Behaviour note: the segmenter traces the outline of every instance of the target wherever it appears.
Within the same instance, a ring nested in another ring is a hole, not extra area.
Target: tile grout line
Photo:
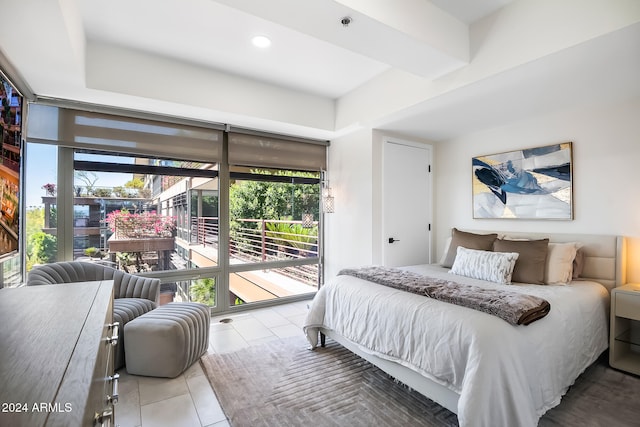
[[[191,403],[193,406],[196,412],[201,427],[205,427],[205,425],[199,411],[193,396],[193,393],[190,386],[188,381],[187,381],[185,377],[185,383],[186,381],[187,388],[189,391],[189,396]],[[196,362],[199,363],[199,362],[200,361]],[[216,399],[217,401],[217,396]]]
[[[293,318],[298,318],[306,314],[308,310],[303,308],[298,310],[299,306],[289,310],[281,310],[285,313],[273,309],[273,313],[285,319],[287,323],[282,325],[268,326],[252,313],[242,313],[247,315],[242,317],[242,319],[252,319],[256,321],[271,333],[272,337],[265,338],[272,338],[276,340],[284,339],[274,332],[274,328],[293,327],[300,329],[302,335],[302,329],[298,322],[294,322]],[[212,424],[205,425],[195,401],[191,386],[190,386],[183,372],[182,378],[186,385],[190,402],[195,410],[201,427],[206,427],[212,425],[224,425],[229,426],[229,421],[225,414],[224,420],[217,421]],[[143,424],[142,415],[142,407],[169,399],[169,398],[153,402],[149,402],[142,406],[141,403],[140,381],[135,377],[136,385],[136,392],[138,396],[138,405],[137,410],[140,423],[139,427],[148,427]],[[237,334],[241,342],[243,348],[252,346],[252,340],[247,340],[237,328],[231,323],[230,328],[211,333],[224,333],[224,331],[232,331]],[[225,353],[225,348],[218,349],[213,343],[210,336],[210,342],[207,351],[211,351],[215,353]],[[214,397],[217,401],[217,397],[209,381],[206,381],[214,394]],[[217,323],[216,319],[211,319],[212,325]],[[257,341],[264,339],[260,338]],[[223,346],[228,343],[223,343]]]

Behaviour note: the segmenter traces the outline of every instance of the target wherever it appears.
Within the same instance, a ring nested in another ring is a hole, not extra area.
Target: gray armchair
[[[28,273],[27,286],[106,280],[114,280],[114,321],[120,322],[118,344],[115,351],[114,369],[119,369],[124,365],[125,359],[124,339],[123,334],[125,324],[135,318],[156,308],[158,304],[160,289],[160,280],[132,275],[110,267],[98,264],[86,262],[74,261],[70,262],[59,262],[35,267]]]

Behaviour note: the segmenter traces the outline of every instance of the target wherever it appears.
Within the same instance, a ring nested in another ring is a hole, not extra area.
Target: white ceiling
[[[82,0],[79,9],[86,39],[90,41],[123,46],[281,86],[332,98],[340,97],[384,71],[395,66],[432,78],[465,64],[435,50],[422,40],[411,40],[391,24],[351,8],[353,1],[313,0],[272,0],[268,1],[212,0],[111,0],[107,2]],[[442,11],[463,22],[481,18],[513,0],[417,0],[425,5],[436,4]],[[250,42],[253,35],[267,35],[273,42],[268,49],[256,49]],[[346,27],[340,22],[344,16],[352,19],[351,24]]]
[[[515,0],[491,0],[487,1],[477,0],[431,0],[431,3],[451,14],[461,21],[469,24],[482,18],[514,1]]]
[[[134,2],[127,0],[114,0],[107,2],[83,2],[81,9],[86,36],[89,41],[125,46],[131,49],[149,52],[165,57],[187,62],[273,84],[333,98],[339,97],[388,68],[387,64],[335,45],[323,40],[217,2],[206,0],[189,0],[189,6],[185,6],[184,0],[141,0]],[[268,49],[260,49],[253,46],[250,39],[255,35],[267,35],[273,43]],[[341,25],[337,19],[332,22],[335,31],[343,31]]]
[[[3,15],[13,14],[13,30],[0,26],[0,49],[36,95],[161,112],[167,109],[166,100],[142,99],[91,86],[89,58],[102,52],[95,46],[113,46],[247,79],[336,101],[389,70],[398,69],[426,79],[436,79],[469,64],[469,24],[498,10],[515,0],[304,0],[271,0],[267,2],[252,0],[66,0],[50,1],[25,0],[3,5]],[[568,70],[549,77],[544,59],[507,75],[493,78],[377,119],[375,126],[430,139],[446,139],[458,134],[500,124],[495,118],[505,121],[504,112],[508,112],[514,120],[533,113],[563,106],[569,107],[570,102],[558,102],[558,89],[564,97],[567,81],[576,100],[584,96],[584,85],[591,85],[610,75],[619,62],[638,71],[638,56],[625,50],[618,54],[603,43],[596,47],[608,56],[604,63],[589,50],[559,59]],[[638,80],[626,75],[608,82],[602,96],[611,97],[614,91],[629,94],[628,80]],[[218,112],[178,105],[180,112],[187,117],[216,120]],[[258,49],[251,45],[251,36],[267,35],[273,41],[269,49]],[[168,90],[179,90],[180,80],[167,83]],[[494,108],[486,108],[487,95],[496,100]],[[458,119],[461,109],[468,115],[462,127]],[[346,28],[340,22],[346,15],[353,19]],[[532,96],[537,100],[523,106],[521,100]],[[313,131],[300,130],[301,136],[317,136]],[[579,68],[584,78],[576,80],[573,73]],[[252,125],[251,117],[244,117],[243,126]],[[546,77],[541,80],[534,76],[541,71]],[[265,125],[257,116],[255,127]],[[626,47],[635,50],[637,43]],[[20,22],[27,24],[22,32]],[[520,84],[532,81],[538,85]],[[547,95],[539,96],[543,89]]]

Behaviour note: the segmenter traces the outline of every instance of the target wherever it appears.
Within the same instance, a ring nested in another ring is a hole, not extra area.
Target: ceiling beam
[[[270,21],[397,68],[425,78],[435,78],[466,65],[469,57],[468,26],[424,0],[402,0],[391,2],[380,0],[371,1],[349,0],[306,0],[302,2],[295,0],[271,0],[267,2],[258,2],[250,0],[218,0],[217,2]],[[344,17],[352,18],[347,27],[341,22]]]

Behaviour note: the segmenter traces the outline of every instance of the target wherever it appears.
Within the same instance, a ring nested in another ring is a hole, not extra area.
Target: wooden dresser
[[[113,366],[114,349],[112,337],[118,333],[112,324],[113,312],[113,281],[108,281],[89,282],[0,289],[0,426],[60,426],[69,427],[113,425],[113,406],[117,399],[117,375],[114,379]]]

